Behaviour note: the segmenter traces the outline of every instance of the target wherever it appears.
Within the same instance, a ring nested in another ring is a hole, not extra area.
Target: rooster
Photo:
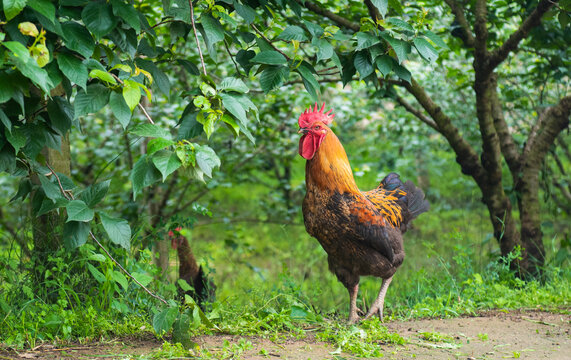
[[[184,280],[193,288],[186,292],[179,287],[179,295],[184,303],[184,294],[190,295],[203,310],[205,302],[210,302],[214,300],[215,286],[212,281],[208,279],[201,266],[199,266],[195,258],[187,238],[180,234],[181,227],[177,227],[174,231],[170,230],[168,234],[171,240],[171,245],[173,249],[177,250],[179,261],[179,278]]]
[[[356,304],[360,276],[370,275],[382,278],[382,283],[378,296],[371,306],[365,317],[368,318],[376,314],[383,320],[383,308],[385,295],[395,272],[402,263],[405,256],[402,235],[407,229],[411,220],[430,208],[424,197],[424,193],[410,181],[403,183],[397,173],[391,173],[384,178],[376,189],[365,192],[360,191],[357,186],[345,151],[338,138],[327,125],[333,120],[332,110],[324,113],[325,104],[319,109],[316,103],[315,108],[306,110],[299,118],[298,122],[302,136],[299,143],[299,154],[306,159],[306,194],[302,206],[304,221],[307,232],[318,240],[328,255],[329,269],[348,290],[350,297],[349,323],[355,323],[359,318]]]

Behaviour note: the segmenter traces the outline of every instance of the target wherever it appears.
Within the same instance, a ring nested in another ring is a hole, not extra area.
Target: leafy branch
[[[168,302],[148,289],[148,288],[141,283],[127,270],[112,256],[109,252],[98,240],[95,236],[92,231],[88,231],[90,236],[113,262],[130,278],[146,292],[153,297],[157,299],[167,305],[168,305]],[[59,189],[62,194],[66,199],[70,201],[75,199],[71,190],[65,190],[59,177],[55,171],[52,168],[49,163],[46,162],[46,166],[50,169],[51,173],[55,178],[58,184]]]

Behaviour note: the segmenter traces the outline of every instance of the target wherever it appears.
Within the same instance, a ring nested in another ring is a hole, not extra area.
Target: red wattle
[[[312,159],[317,149],[316,143],[314,137],[310,134],[305,134],[301,137],[299,145],[299,153],[304,159],[308,160]]]

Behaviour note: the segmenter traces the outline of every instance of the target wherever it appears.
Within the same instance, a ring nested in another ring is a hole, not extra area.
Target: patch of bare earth
[[[434,319],[407,321],[393,321],[385,324],[390,331],[399,334],[409,340],[406,345],[379,344],[385,359],[499,359],[510,358],[533,359],[571,359],[571,316],[567,315],[530,311],[515,311],[509,312],[492,311],[483,313],[479,316],[453,319]],[[286,359],[290,360],[321,359],[351,359],[356,357],[352,354],[338,353],[333,345],[316,341],[311,335],[304,339],[297,339],[285,337],[279,341],[271,341],[264,338],[222,335],[210,335],[193,339],[213,357],[225,359]],[[160,349],[162,342],[150,336],[145,338],[127,338],[109,342],[56,348],[45,345],[34,350],[20,351],[0,350],[0,359],[127,359],[144,357]]]

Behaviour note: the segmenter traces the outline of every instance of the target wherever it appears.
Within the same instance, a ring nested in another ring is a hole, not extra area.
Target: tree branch
[[[476,38],[474,43],[475,53],[475,57],[478,63],[477,66],[484,68],[488,68],[487,63],[487,58],[488,54],[487,49],[488,32],[487,27],[487,2],[484,0],[477,0],[475,6],[475,17],[474,30]]]
[[[401,96],[397,95],[396,99],[399,104],[405,108],[408,112],[412,114],[416,117],[421,121],[437,131],[439,131],[438,126],[435,122],[419,110],[415,108],[409,103],[404,100]]]
[[[283,55],[288,61],[291,60],[289,56],[275,46],[253,23],[252,22],[251,26],[259,36],[263,38],[273,49]]]
[[[464,36],[461,38],[463,41],[466,47],[474,47],[475,42],[474,37],[471,30],[464,13],[464,10],[461,5],[456,2],[458,1],[452,0],[445,0],[455,17],[455,19],[461,27]]]
[[[571,94],[560,100],[558,104],[550,107],[540,115],[538,120],[532,129],[523,152],[523,158],[525,158],[525,162],[524,166],[529,167],[539,167],[549,149],[557,137],[563,130],[569,126],[569,118],[571,114]]]
[[[416,81],[413,77],[410,84],[405,82],[404,85],[408,92],[414,96],[419,103],[437,124],[437,131],[443,135],[447,140],[457,156],[456,160],[461,166],[462,173],[472,176],[479,185],[485,184],[486,176],[485,171],[481,165],[477,154],[468,142],[463,138],[458,129],[452,124],[451,120]]]
[[[310,1],[296,0],[300,5],[304,6],[311,11],[319,15],[321,15],[331,20],[342,27],[349,29],[357,33],[360,29],[360,25],[334,13],[321,7],[318,5]]]
[[[364,0],[364,2],[368,9],[369,14],[374,21],[377,27],[380,31],[384,31],[385,30],[377,21],[382,18],[382,16],[379,11],[370,0]]]
[[[515,180],[518,176],[521,164],[520,161],[520,155],[518,147],[515,143],[513,137],[509,131],[509,129],[504,117],[502,107],[500,103],[496,88],[495,86],[493,90],[496,93],[491,96],[492,104],[492,115],[495,129],[500,141],[501,151]]]
[[[510,36],[501,46],[490,54],[489,63],[490,68],[493,69],[506,59],[510,52],[516,50],[521,40],[527,37],[531,29],[537,26],[541,23],[541,17],[556,4],[557,0],[541,0],[537,6],[527,18],[523,22],[519,28],[513,33]]]

